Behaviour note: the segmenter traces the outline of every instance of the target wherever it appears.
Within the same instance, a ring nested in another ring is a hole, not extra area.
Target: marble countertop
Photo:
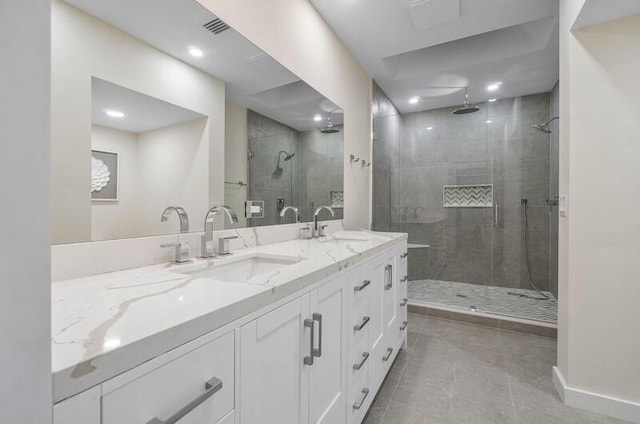
[[[57,282],[52,287],[52,368],[54,384],[54,401],[59,401],[103,382],[166,352],[236,320],[378,253],[401,239],[406,239],[406,234],[362,231],[341,231],[323,238],[314,240],[294,240],[238,250],[230,257],[207,259],[197,259],[186,265],[163,264],[143,267]],[[253,256],[257,256],[277,261],[285,259],[298,261],[278,269],[246,273],[238,282],[217,280],[201,275],[208,270]]]

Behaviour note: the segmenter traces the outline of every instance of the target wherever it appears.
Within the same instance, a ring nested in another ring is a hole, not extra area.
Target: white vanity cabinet
[[[75,396],[55,404],[53,408],[53,424],[100,424],[100,400],[101,392],[100,387],[94,387]]]
[[[406,243],[401,241],[364,261],[266,307],[175,349],[54,406],[54,424],[162,424],[166,422],[185,424],[360,424],[376,395],[400,348],[406,347],[407,308]]]
[[[342,277],[323,284],[309,293],[274,310],[243,326],[240,330],[240,388],[239,411],[240,423],[247,424],[312,423],[317,424],[326,423],[339,424],[344,422],[345,389],[346,385],[344,366],[345,358],[344,323],[344,286]]]

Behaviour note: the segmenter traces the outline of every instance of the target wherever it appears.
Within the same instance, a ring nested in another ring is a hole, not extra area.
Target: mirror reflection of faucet
[[[205,217],[204,230],[204,234],[201,238],[201,258],[210,258],[215,256],[213,247],[214,233],[214,216],[220,213],[224,213],[232,224],[238,223],[238,219],[234,210],[226,205],[217,204],[210,208]],[[219,254],[226,255],[230,254],[229,247],[228,238],[223,238],[219,240]]]
[[[290,210],[294,212],[295,218],[295,223],[299,223],[300,222],[299,217],[299,211],[298,207],[285,205],[280,211],[280,217],[281,223],[285,224],[286,222],[286,217],[285,219],[286,212]]]
[[[180,224],[180,230],[177,234],[177,241],[174,243],[164,243],[159,246],[165,248],[170,247],[174,248],[174,263],[182,263],[189,262],[189,246],[187,241],[181,242],[180,239],[180,233],[189,233],[189,220],[186,212],[181,206],[168,206],[163,212],[161,216],[161,222],[166,222],[171,212],[175,212],[178,215]]]
[[[312,238],[316,238],[325,236],[325,230],[329,225],[318,225],[318,215],[323,209],[329,211],[332,217],[335,217],[335,213],[332,207],[326,206],[320,206],[315,209],[313,215],[314,221],[313,226],[311,232]]]

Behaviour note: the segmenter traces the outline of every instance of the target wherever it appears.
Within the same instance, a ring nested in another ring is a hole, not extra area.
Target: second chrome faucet
[[[213,245],[214,235],[214,216],[220,213],[224,213],[228,218],[231,223],[238,223],[237,215],[233,209],[224,205],[215,205],[210,208],[205,217],[204,230],[204,234],[201,238],[201,257],[206,258],[210,258],[215,256]],[[235,238],[235,236],[231,237],[227,237],[220,240],[218,252],[219,255],[225,255],[230,253],[228,240]]]

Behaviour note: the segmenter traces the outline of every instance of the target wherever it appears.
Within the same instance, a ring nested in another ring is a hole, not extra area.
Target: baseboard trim
[[[573,388],[568,386],[558,367],[553,366],[553,383],[555,388],[563,402],[570,406],[609,416],[616,418],[640,424],[640,403],[632,402],[608,396]]]

